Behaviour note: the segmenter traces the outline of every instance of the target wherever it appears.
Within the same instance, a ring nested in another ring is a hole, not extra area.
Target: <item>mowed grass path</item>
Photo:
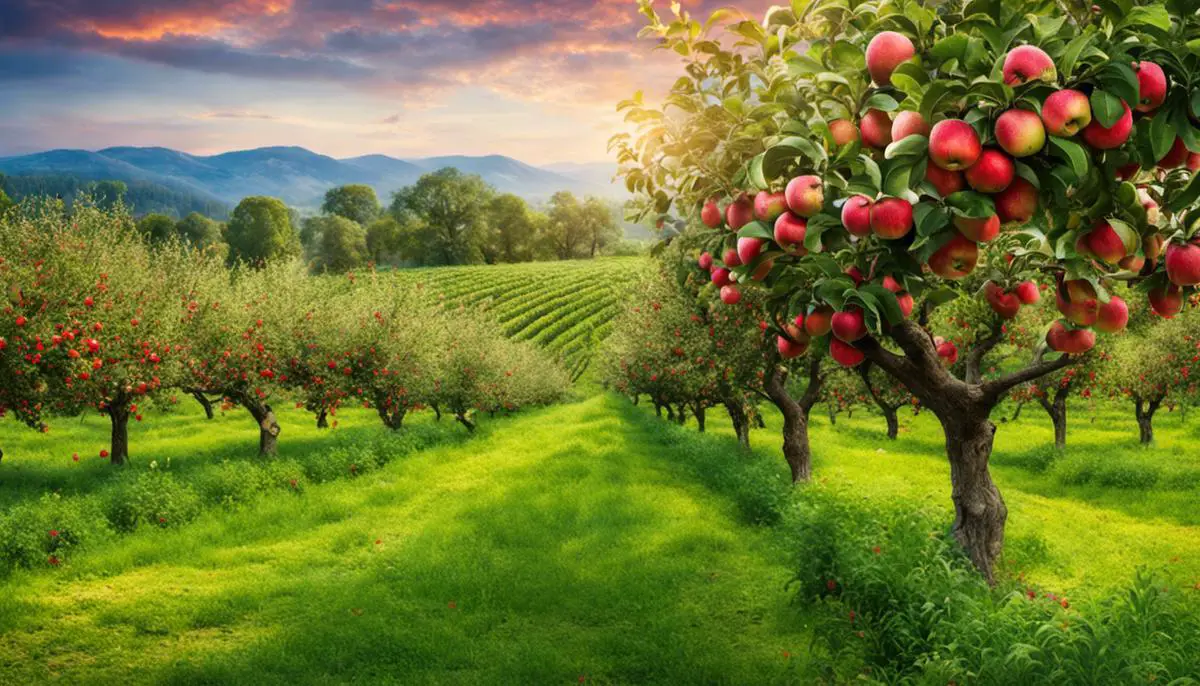
[[[0,684],[28,684],[57,679],[69,683],[405,683],[804,683],[808,637],[801,608],[790,602],[788,558],[771,530],[742,525],[732,503],[689,477],[685,455],[659,421],[607,395],[490,424],[477,439],[404,458],[358,479],[310,487],[303,496],[275,495],[234,511],[217,510],[177,530],[143,530],[76,559],[68,569],[18,573],[0,585]]]

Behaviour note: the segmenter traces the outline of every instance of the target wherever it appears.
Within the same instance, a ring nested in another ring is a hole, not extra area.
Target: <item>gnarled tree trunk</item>
[[[242,403],[251,414],[257,423],[260,431],[259,456],[275,456],[277,452],[278,437],[282,429],[277,421],[273,411],[269,404],[244,397]]]
[[[202,407],[205,413],[207,419],[212,420],[214,417],[213,403],[201,390],[192,390],[190,394]]]
[[[111,438],[109,454],[112,465],[122,466],[127,463],[129,456],[128,424],[130,413],[127,401],[123,398],[118,398],[106,406],[105,412],[110,417],[111,427]]]
[[[896,440],[898,436],[898,417],[897,412],[899,405],[891,405],[874,386],[870,379],[870,362],[865,362],[858,367],[859,374],[869,394],[885,418],[887,429],[887,437],[891,440]]]
[[[783,452],[790,469],[793,484],[811,479],[812,459],[808,430],[810,412],[818,397],[823,380],[820,370],[821,358],[813,355],[809,363],[809,375],[808,386],[800,399],[792,398],[786,387],[789,371],[779,363],[779,359],[773,348],[767,358],[769,367],[764,377],[764,389],[768,397],[777,407],[783,416]]]
[[[1053,398],[1049,399],[1044,396],[1038,396],[1038,400],[1051,419],[1054,428],[1056,449],[1061,450],[1065,448],[1067,437],[1067,398],[1070,386],[1057,388]]]
[[[465,427],[466,427],[469,432],[473,433],[476,428],[476,424],[471,419],[467,417],[465,412],[457,412],[455,415],[455,419]]]
[[[722,402],[729,415],[739,443],[745,448],[750,448],[750,421],[743,403],[738,399],[734,397],[728,397]]]
[[[1135,396],[1135,410],[1140,436],[1140,442],[1145,445],[1152,443],[1154,439],[1153,426],[1153,418],[1160,406],[1164,398],[1160,396],[1148,399],[1144,399],[1139,396]]]
[[[693,414],[697,422],[699,432],[704,434],[706,426],[706,406],[701,402],[697,402],[693,404]]]

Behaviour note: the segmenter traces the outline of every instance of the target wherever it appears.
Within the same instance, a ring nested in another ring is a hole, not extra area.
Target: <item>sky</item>
[[[614,105],[638,90],[664,92],[679,72],[678,57],[635,35],[643,23],[634,0],[0,0],[0,157],[57,148],[97,149],[119,145],[172,147],[199,155],[273,145],[297,145],[339,158],[372,153],[416,157],[450,154],[504,154],[535,164],[605,161],[607,139],[623,127]],[[693,0],[681,3],[699,16],[717,2]],[[665,0],[659,1],[659,12],[668,14]]]

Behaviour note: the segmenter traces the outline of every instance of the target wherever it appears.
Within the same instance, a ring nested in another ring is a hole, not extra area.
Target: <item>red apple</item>
[[[720,298],[722,302],[728,305],[733,305],[739,302],[741,298],[741,294],[739,288],[735,285],[725,285],[720,290]]]
[[[914,297],[909,293],[903,292],[896,295],[897,303],[904,317],[907,318],[911,315],[915,304]]]
[[[754,210],[755,216],[758,220],[766,222],[772,222],[782,214],[787,208],[783,193],[772,193],[765,191],[761,191],[755,196],[754,203]]]
[[[735,231],[739,230],[754,219],[753,203],[747,195],[742,195],[735,200],[726,207],[726,223],[731,231]]]
[[[928,136],[931,128],[919,112],[908,110],[898,113],[892,123],[891,135],[892,141],[898,141],[912,135]]]
[[[971,218],[959,216],[955,216],[953,220],[954,225],[963,236],[977,243],[985,243],[994,239],[1000,234],[1000,220],[998,215],[994,214],[986,218]]]
[[[1179,286],[1172,284],[1151,289],[1148,295],[1150,305],[1153,311],[1162,317],[1169,318],[1178,314],[1183,309],[1183,295]]]
[[[737,254],[739,259],[742,264],[747,265],[751,264],[762,252],[764,242],[762,239],[750,237],[740,237],[737,242]]]
[[[807,333],[812,337],[818,337],[827,334],[831,331],[833,310],[829,305],[820,305],[808,314],[804,321],[804,327]]]
[[[886,275],[882,278],[881,283],[882,287],[894,293],[901,293],[904,289],[903,285],[891,275]]]
[[[1050,135],[1062,137],[1071,137],[1088,126],[1093,120],[1088,96],[1077,90],[1065,89],[1054,92],[1046,98],[1042,106],[1041,115],[1046,130]]]
[[[960,279],[970,274],[976,267],[979,255],[978,245],[964,236],[957,234],[930,256],[928,263],[932,272],[942,278],[952,280]]]
[[[1056,321],[1051,326],[1046,337],[1047,344],[1053,351],[1069,354],[1082,354],[1093,348],[1095,343],[1095,333],[1087,329],[1080,329],[1068,330],[1065,324],[1061,321]]]
[[[1123,102],[1124,112],[1115,124],[1109,128],[1102,126],[1099,121],[1094,119],[1087,127],[1083,129],[1082,136],[1085,142],[1093,148],[1102,149],[1114,149],[1124,144],[1129,137],[1133,126],[1132,113],[1128,105]]]
[[[864,236],[871,234],[871,212],[874,202],[865,195],[855,195],[848,199],[844,204],[841,211],[841,218],[843,225],[851,235]]]
[[[1023,223],[1029,221],[1035,213],[1038,205],[1039,193],[1035,186],[1023,178],[1016,176],[1008,187],[994,197],[994,203],[1001,222],[1014,222]]]
[[[870,210],[870,226],[872,231],[881,238],[890,240],[900,238],[909,233],[913,225],[913,207],[908,201],[901,198],[885,197],[874,203]]]
[[[781,357],[785,359],[793,359],[802,355],[808,350],[810,339],[807,333],[792,324],[786,327],[786,336],[781,335],[777,337],[777,349]]]
[[[958,171],[968,168],[978,160],[982,151],[979,136],[973,127],[965,121],[956,119],[948,119],[937,123],[931,128],[929,144],[929,157],[932,162],[943,170]]]
[[[808,218],[813,216],[820,212],[824,204],[824,183],[820,177],[813,175],[805,175],[794,178],[788,182],[784,192],[784,197],[787,207],[793,212],[801,217]]]
[[[859,132],[854,123],[846,119],[839,119],[829,123],[829,128],[834,144],[839,147],[850,143],[859,139]]]
[[[1200,153],[1193,153],[1189,152],[1186,164],[1189,170],[1194,172],[1200,169]]]
[[[769,275],[774,263],[774,259],[768,259],[761,262],[754,270],[751,274],[751,279],[755,281],[762,281]]]
[[[844,273],[852,279],[856,287],[862,284],[866,280],[860,269],[856,266],[852,265],[844,270]]]
[[[1117,296],[1111,296],[1108,302],[1100,305],[1095,328],[1104,333],[1116,333],[1125,329],[1129,319],[1129,310],[1124,300]]]
[[[722,262],[729,268],[740,266],[744,263],[739,258],[738,251],[734,248],[730,248],[725,251],[722,258]]]
[[[925,177],[934,187],[942,198],[946,197],[965,188],[965,182],[961,172],[955,171],[949,171],[942,169],[935,164],[927,164]]]
[[[862,338],[868,334],[862,309],[851,305],[844,310],[833,314],[831,320],[831,329],[834,336],[846,342],[853,342]]]
[[[1148,224],[1157,224],[1160,218],[1160,209],[1156,200],[1151,196],[1148,188],[1142,186],[1137,189],[1137,196],[1143,208],[1146,212]]]
[[[844,367],[854,367],[862,363],[865,358],[865,354],[850,344],[842,341],[836,338],[831,338],[829,348],[830,357]]]
[[[713,284],[719,287],[723,287],[728,285],[731,283],[730,276],[730,272],[728,269],[719,267],[712,270],[710,277]]]
[[[722,213],[716,200],[710,200],[704,203],[701,212],[701,219],[704,224],[711,228],[719,228],[722,222]]]
[[[1127,253],[1124,243],[1119,235],[1108,222],[1100,221],[1087,233],[1083,235],[1081,239],[1090,254],[1103,261],[1110,264],[1115,264],[1125,257]]]
[[[1166,270],[1169,280],[1174,284],[1180,286],[1188,286],[1200,284],[1200,247],[1192,243],[1172,243],[1167,247],[1165,260]]]
[[[1021,302],[1016,294],[1007,292],[996,283],[990,281],[985,284],[984,291],[985,299],[993,310],[1003,319],[1011,319],[1016,317],[1021,307]]]
[[[1031,281],[1024,281],[1016,286],[1015,293],[1021,303],[1027,305],[1037,303],[1040,299],[1040,292],[1036,284]]]
[[[808,253],[803,244],[807,228],[807,222],[788,210],[779,216],[774,225],[774,240],[784,251],[801,256]]]
[[[942,341],[936,345],[936,351],[945,366],[951,366],[957,362],[958,358],[958,350],[956,345],[950,341]]]
[[[1148,113],[1153,111],[1162,105],[1166,98],[1168,86],[1166,75],[1161,67],[1155,63],[1142,60],[1135,65],[1139,86],[1139,101],[1135,109],[1140,112]]]
[[[713,259],[710,253],[704,252],[698,257],[698,265],[702,270],[711,271],[713,263]]]
[[[1022,45],[1012,50],[1006,55],[1002,69],[1004,83],[1013,87],[1036,81],[1042,81],[1048,83],[1054,83],[1057,78],[1057,70],[1052,60],[1046,52],[1034,46],[1028,45]]]
[[[995,124],[995,135],[998,143],[1003,150],[1014,157],[1027,157],[1040,151],[1045,144],[1046,138],[1044,125],[1038,114],[1029,110],[1011,109],[1000,115]]]
[[[915,48],[911,40],[902,34],[892,31],[885,31],[878,34],[871,39],[866,50],[865,57],[867,69],[874,83],[879,86],[886,86],[891,84],[891,76],[896,67],[914,56]]]
[[[977,191],[985,193],[998,193],[1006,189],[1011,183],[1015,175],[1015,167],[1012,159],[1007,155],[999,150],[992,148],[983,150],[977,161],[965,171],[965,177],[968,184]]]
[[[1060,282],[1056,290],[1056,306],[1066,319],[1077,325],[1084,326],[1089,326],[1095,323],[1098,317],[1099,303],[1097,294],[1091,283],[1085,280],[1079,279]]]
[[[1137,174],[1140,169],[1140,165],[1136,162],[1135,162],[1117,167],[1116,174],[1116,178],[1123,181],[1131,179]]]
[[[892,142],[891,130],[892,122],[888,114],[882,110],[871,109],[861,118],[860,127],[863,143],[867,146],[882,149]]]
[[[1176,137],[1175,141],[1170,149],[1163,158],[1158,161],[1157,165],[1163,169],[1172,169],[1183,165],[1188,159],[1190,152],[1186,146],[1182,138]]]

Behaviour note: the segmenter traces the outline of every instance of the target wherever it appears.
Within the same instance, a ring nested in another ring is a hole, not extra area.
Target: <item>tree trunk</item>
[[[811,477],[812,467],[811,462],[812,458],[808,432],[809,413],[818,395],[823,380],[819,372],[820,358],[815,356],[811,359],[809,385],[801,399],[797,400],[788,393],[786,386],[788,371],[778,364],[778,357],[770,354],[768,361],[770,368],[764,376],[764,389],[771,401],[778,407],[784,418],[783,432],[783,452],[790,469],[793,483],[808,481]]]
[[[251,402],[243,398],[243,404],[258,424],[260,430],[259,455],[264,457],[277,455],[278,434],[282,431],[269,404],[263,403],[256,400]]]
[[[442,418],[442,414],[439,405],[436,403],[431,403],[431,406],[435,413],[435,419],[440,422]]]
[[[386,408],[386,403],[377,401],[375,404],[378,415],[385,426],[393,431],[397,431],[401,429],[408,408],[402,407],[390,412]]]
[[[654,402],[656,416],[661,419],[662,417],[662,405],[656,401]]]
[[[1052,401],[1040,395],[1037,399],[1051,419],[1055,434],[1055,448],[1061,450],[1065,449],[1067,436],[1067,398],[1070,388],[1069,384],[1067,387],[1061,387],[1056,391]]]
[[[975,565],[990,583],[994,582],[994,564],[1002,552],[1007,508],[999,491],[990,476],[988,464],[993,445],[995,427],[984,412],[967,411],[960,414],[941,417],[951,469],[952,495],[956,514],[953,531],[957,540],[964,548]]]
[[[673,422],[675,421],[675,414],[674,409],[668,402],[665,406],[667,411],[667,420]]]
[[[210,420],[214,418],[213,404],[212,403],[205,394],[198,390],[193,390],[191,393],[192,397],[201,405],[205,413],[206,418]]]
[[[120,467],[127,463],[129,456],[128,423],[130,414],[127,403],[122,399],[108,405],[106,411],[110,418],[111,424],[111,441],[109,455],[112,464]]]
[[[329,425],[327,417],[327,411],[325,408],[321,408],[318,412],[316,418],[316,427],[319,429],[323,429],[328,428]]]
[[[756,413],[753,418],[754,424],[757,428],[762,429],[766,429],[765,421],[760,413]]]
[[[682,403],[681,402],[676,412],[676,422],[681,426],[686,425],[687,415],[686,404]]]
[[[476,427],[475,423],[466,416],[465,413],[460,412],[455,414],[455,419],[466,427],[468,431],[473,433]]]
[[[833,401],[829,401],[827,405],[828,416],[831,426],[836,426],[837,410],[835,405]]]
[[[1153,398],[1147,401],[1135,396],[1135,410],[1137,421],[1139,427],[1140,441],[1143,445],[1147,445],[1153,442],[1154,438],[1153,429],[1153,418],[1158,409],[1164,397]]]
[[[739,443],[743,448],[750,448],[749,436],[750,432],[750,423],[745,408],[741,402],[735,398],[728,398],[723,401],[729,415]]]
[[[891,440],[896,440],[898,436],[898,417],[896,409],[884,403],[880,408],[884,415],[887,425],[887,437]]]
[[[697,422],[699,433],[705,433],[706,408],[702,403],[696,403],[693,407],[693,413]]]

